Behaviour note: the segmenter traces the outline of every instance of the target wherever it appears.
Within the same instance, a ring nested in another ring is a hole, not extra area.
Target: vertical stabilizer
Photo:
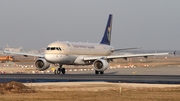
[[[109,14],[109,16],[106,27],[103,38],[102,39],[100,43],[101,44],[105,44],[110,45],[111,40],[111,36],[112,24],[112,14]]]

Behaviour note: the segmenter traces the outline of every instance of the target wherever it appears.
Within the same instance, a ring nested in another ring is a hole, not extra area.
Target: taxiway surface
[[[94,81],[98,82],[102,81],[109,82],[115,82],[134,83],[144,83],[163,84],[180,84],[180,67],[178,66],[163,66],[159,67],[147,67],[129,68],[122,68],[108,69],[107,72],[106,70],[104,75],[96,75],[95,76],[94,71],[84,71],[68,72],[64,75],[60,74],[61,75],[49,74],[1,74],[0,77],[0,82],[6,82],[14,80],[14,81],[27,82],[78,82],[76,81],[85,82],[83,81],[88,82]]]

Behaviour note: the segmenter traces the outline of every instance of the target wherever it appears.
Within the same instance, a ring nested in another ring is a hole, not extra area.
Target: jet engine
[[[100,59],[96,59],[98,60],[95,60],[93,64],[94,70],[98,71],[102,72],[100,71],[105,71],[109,66],[109,64],[106,60]]]
[[[50,67],[50,63],[48,62],[43,58],[39,58],[34,62],[36,63],[34,63],[37,69],[41,71],[48,69]]]

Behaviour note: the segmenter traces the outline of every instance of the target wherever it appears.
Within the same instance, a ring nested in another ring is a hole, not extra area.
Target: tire
[[[104,74],[104,71],[103,71],[101,72],[100,73],[100,74]]]
[[[95,74],[99,74],[99,71],[95,71]]]
[[[61,72],[62,70],[62,74],[65,74],[66,73],[65,68],[62,68]]]
[[[57,74],[60,74],[61,72],[61,70],[59,68],[57,71]]]

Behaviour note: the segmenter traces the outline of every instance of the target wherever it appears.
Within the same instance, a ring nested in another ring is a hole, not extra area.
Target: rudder
[[[101,44],[105,44],[110,45],[111,40],[111,36],[112,24],[112,14],[109,14],[109,16],[106,27],[103,38],[102,39],[100,43]]]

